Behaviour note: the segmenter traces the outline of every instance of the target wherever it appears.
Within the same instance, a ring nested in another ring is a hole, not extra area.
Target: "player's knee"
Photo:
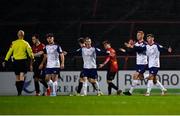
[[[39,81],[39,80],[36,76],[34,79],[35,81]]]
[[[107,80],[108,85],[110,83],[112,83],[112,80]]]
[[[150,74],[148,78],[148,80],[153,80],[154,79],[154,75]]]
[[[155,85],[157,83],[157,79],[154,75],[153,82]]]
[[[80,77],[79,82],[83,82],[85,81],[81,78]]]
[[[138,78],[138,79],[143,80],[144,78],[143,74],[141,73],[139,73]]]
[[[90,79],[90,83],[96,83],[96,80],[94,79]]]
[[[45,78],[46,83],[47,82],[51,79],[47,76]]]
[[[134,74],[133,75],[133,80],[138,80],[138,74],[136,73]]]

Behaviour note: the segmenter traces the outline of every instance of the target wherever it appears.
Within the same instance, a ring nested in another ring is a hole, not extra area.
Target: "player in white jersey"
[[[144,79],[144,77],[147,78],[147,74],[146,76],[144,73],[147,68],[148,61],[147,58],[146,51],[141,49],[142,48],[146,47],[147,43],[145,42],[143,38],[144,38],[144,32],[142,31],[138,31],[137,36],[137,40],[139,41],[135,43],[135,45],[126,44],[127,47],[129,48],[133,48],[133,49],[136,53],[136,72],[133,76],[133,79],[131,87],[129,91],[125,92],[123,92],[123,94],[128,95],[132,95],[134,88],[140,85],[140,80]],[[167,91],[164,87],[159,81],[158,79],[156,82],[154,82],[155,85],[161,88],[162,94]]]
[[[80,76],[79,83],[77,89],[77,94],[75,95],[80,96],[81,90],[83,86],[83,85],[87,83],[87,78],[84,77],[83,71],[80,72]],[[85,47],[85,39],[84,38],[80,38],[78,41],[79,44],[81,48]],[[84,89],[82,96],[87,95],[87,91],[85,90]]]
[[[158,70],[160,67],[160,52],[164,50],[166,50],[171,53],[172,51],[172,49],[170,48],[166,49],[162,46],[158,44],[157,45],[154,41],[154,35],[152,34],[147,34],[147,40],[148,44],[143,48],[145,50],[148,57],[148,62],[149,74],[147,87],[147,91],[145,95],[145,96],[149,96],[151,91],[151,89],[153,85],[153,84],[157,82],[157,80],[156,76],[158,72]]]
[[[88,81],[93,84],[94,84],[95,88],[96,88],[97,94],[98,96],[102,95],[102,92],[100,91],[99,84],[97,80],[98,78],[97,69],[96,60],[96,56],[97,52],[100,52],[100,49],[96,48],[91,46],[91,39],[87,37],[85,40],[85,44],[86,46],[82,48],[81,48],[79,52],[81,52],[83,60],[83,70],[82,72],[85,78],[88,78]],[[86,90],[87,90],[87,82],[84,82],[83,85],[83,89]]]
[[[143,38],[144,38],[144,32],[142,31],[138,31],[137,34],[137,40],[138,40],[134,45],[126,43],[124,44],[129,48],[133,48],[134,51],[135,49],[136,55],[136,71],[133,75],[133,78],[131,87],[129,91],[125,92],[122,93],[125,95],[132,95],[134,88],[139,85],[139,81],[143,79],[143,75],[146,69],[147,65],[147,57],[145,51],[137,51],[139,50],[135,48],[138,47],[136,48],[140,47],[144,47],[146,44],[146,43]]]
[[[45,46],[44,52],[44,56],[42,61],[39,67],[41,69],[45,63],[46,65],[45,73],[46,75],[45,80],[47,81],[48,85],[51,90],[51,91],[50,95],[53,96],[57,96],[57,92],[58,82],[57,82],[60,69],[63,69],[64,67],[64,55],[60,46],[55,44],[54,39],[54,38],[53,34],[49,33],[51,34],[47,34],[47,39],[48,45]],[[60,62],[61,60],[61,64]]]

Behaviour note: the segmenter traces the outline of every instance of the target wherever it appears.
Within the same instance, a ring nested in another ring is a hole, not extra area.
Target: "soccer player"
[[[49,88],[51,89],[51,94],[49,95],[53,96],[57,96],[57,92],[58,82],[57,83],[59,73],[60,71],[60,69],[64,69],[64,55],[60,46],[56,44],[55,45],[54,39],[54,35],[51,33],[50,33],[46,35],[47,39],[48,45],[45,46],[44,52],[44,56],[42,61],[39,67],[39,69],[42,69],[44,64],[46,63],[46,67],[45,72],[46,76],[45,79],[48,83]],[[48,88],[48,92],[49,94],[49,90]]]
[[[84,76],[83,71],[80,72],[80,76],[79,83],[77,89],[77,96],[79,96],[82,88],[84,86],[82,85],[86,85],[87,81],[87,78],[84,78]],[[85,46],[85,39],[84,38],[80,38],[78,41],[81,48],[84,48]],[[83,95],[87,95],[87,91],[85,90],[83,91]],[[83,88],[85,89],[87,88]]]
[[[22,93],[22,92],[24,84],[25,74],[27,73],[28,67],[27,62],[28,56],[30,57],[32,61],[31,62],[35,59],[34,58],[32,50],[28,42],[24,40],[24,35],[25,35],[23,30],[19,30],[17,34],[18,38],[17,40],[13,41],[11,47],[10,46],[9,50],[6,55],[5,60],[6,61],[2,63],[5,67],[5,63],[6,62],[8,61],[12,54],[14,59],[13,66],[16,77],[16,84],[15,84],[17,89],[18,95],[19,97]]]
[[[144,73],[147,68],[148,62],[146,52],[147,51],[141,49],[143,48],[147,45],[147,41],[146,43],[143,38],[144,38],[144,32],[142,31],[138,31],[137,36],[138,43],[137,41],[135,45],[130,44],[126,44],[127,47],[129,48],[133,48],[133,51],[137,52],[136,53],[136,64],[137,62],[136,66],[137,70],[136,68],[136,72],[133,76],[133,80],[130,90],[126,92],[123,92],[123,94],[128,95],[132,95],[132,93],[134,89],[134,87],[141,85],[139,83],[140,80],[145,79],[144,77]],[[165,89],[163,85],[159,82],[159,80],[155,81],[157,82],[154,82],[155,85],[161,88],[162,93],[160,94],[164,95],[167,90],[168,89]],[[146,78],[147,80],[147,75]]]
[[[147,34],[147,40],[148,44],[144,47],[142,48],[145,50],[148,57],[148,62],[149,74],[147,86],[147,91],[145,95],[146,96],[150,96],[151,89],[153,85],[153,84],[157,82],[157,80],[156,76],[158,72],[158,70],[160,67],[160,52],[165,50],[169,52],[170,54],[172,51],[172,49],[170,47],[168,48],[167,49],[160,45],[154,42],[154,35],[152,34]],[[162,94],[163,96],[163,93]]]
[[[108,65],[107,77],[108,91],[108,95],[111,95],[111,92],[112,88],[116,90],[117,91],[117,95],[121,95],[119,94],[123,91],[121,90],[119,90],[117,86],[112,82],[114,80],[116,73],[117,75],[118,70],[118,66],[116,52],[111,46],[111,43],[109,41],[105,41],[103,42],[104,48],[108,51],[106,52],[110,54],[106,57],[106,59],[103,63],[99,65],[99,68],[101,68],[105,66],[107,63]]]
[[[34,82],[36,94],[36,96],[39,96],[40,94],[39,81],[43,84],[46,89],[48,88],[48,86],[46,82],[45,81],[44,77],[42,77],[41,72],[42,74],[42,70],[39,69],[39,65],[40,65],[43,58],[43,53],[44,55],[43,49],[44,51],[45,46],[44,44],[40,42],[39,37],[37,34],[34,34],[32,37],[32,44],[33,42],[32,49],[33,53],[35,61],[34,61],[32,69],[34,73]]]
[[[84,74],[84,78],[88,78],[88,81],[93,84],[94,84],[95,88],[96,88],[95,90],[97,91],[97,95],[100,96],[103,94],[100,89],[99,86],[99,84],[97,80],[98,78],[97,70],[96,59],[97,52],[98,54],[100,51],[100,49],[93,47],[92,47],[91,43],[92,45],[91,39],[88,37],[86,37],[85,40],[85,47],[82,48],[78,51],[82,54],[83,62],[83,69],[82,73]],[[85,81],[83,85],[83,89],[86,90],[87,90],[87,82]]]
[[[143,79],[143,75],[146,69],[148,61],[147,63],[147,57],[145,52],[143,51],[140,52],[134,49],[132,50],[136,51],[136,71],[133,75],[133,78],[131,87],[129,91],[125,92],[122,93],[125,95],[132,95],[133,92],[135,87],[139,85],[139,80]],[[144,40],[144,32],[142,31],[138,31],[137,34],[137,43],[136,41],[135,45],[127,43],[124,44],[129,48],[134,48],[134,46],[141,47],[145,46],[146,44],[146,42]]]
[[[79,83],[77,88],[77,92],[76,96],[85,96],[87,95],[87,81],[88,83],[87,77],[84,77],[84,75],[83,70],[80,72],[80,76]],[[78,49],[74,52],[66,52],[66,54],[71,55],[75,55],[79,54],[80,56],[81,52],[80,54],[81,49],[82,48],[86,47],[85,42],[85,38],[82,37],[78,39],[78,42],[81,48],[79,49]],[[94,89],[95,91],[96,89],[95,84],[93,83],[91,83]],[[83,94],[81,95],[80,94],[83,87]]]

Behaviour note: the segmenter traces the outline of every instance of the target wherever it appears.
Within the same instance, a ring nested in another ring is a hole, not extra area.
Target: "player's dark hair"
[[[36,37],[34,38],[39,39],[39,35],[37,34],[35,34],[31,37]]]
[[[86,41],[87,40],[91,40],[91,38],[90,37],[86,37],[85,40]]]
[[[154,38],[154,35],[152,34],[147,34],[146,37],[150,37]]]
[[[136,32],[138,33],[145,34],[143,33],[145,32],[141,31]]]
[[[112,44],[107,40],[106,40],[102,42],[103,46],[105,44]]]
[[[46,38],[50,37],[54,37],[54,34],[52,33],[47,33],[46,36]]]
[[[85,43],[85,39],[82,37],[78,39],[78,42],[82,44]]]

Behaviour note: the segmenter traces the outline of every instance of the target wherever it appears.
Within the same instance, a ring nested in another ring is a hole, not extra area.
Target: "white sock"
[[[43,92],[44,94],[47,90],[47,88],[43,86]]]
[[[158,79],[156,85],[156,86],[161,88],[161,90],[164,90],[165,89],[161,82],[160,83]]]
[[[150,93],[153,85],[153,80],[148,80],[147,87],[147,93]]]
[[[53,86],[53,82],[54,81],[50,80],[46,83],[49,85],[47,86],[51,88]]]
[[[132,94],[134,90],[134,86],[135,87],[139,85],[139,80],[133,80],[132,83],[131,87],[129,91],[131,94]]]
[[[57,91],[58,84],[56,80],[54,83],[53,81],[53,94],[56,95]]]
[[[83,81],[83,94],[86,95],[87,95],[87,79],[84,83]]]
[[[95,81],[95,86],[97,90],[97,93],[100,93],[101,92],[100,89],[98,81]]]

